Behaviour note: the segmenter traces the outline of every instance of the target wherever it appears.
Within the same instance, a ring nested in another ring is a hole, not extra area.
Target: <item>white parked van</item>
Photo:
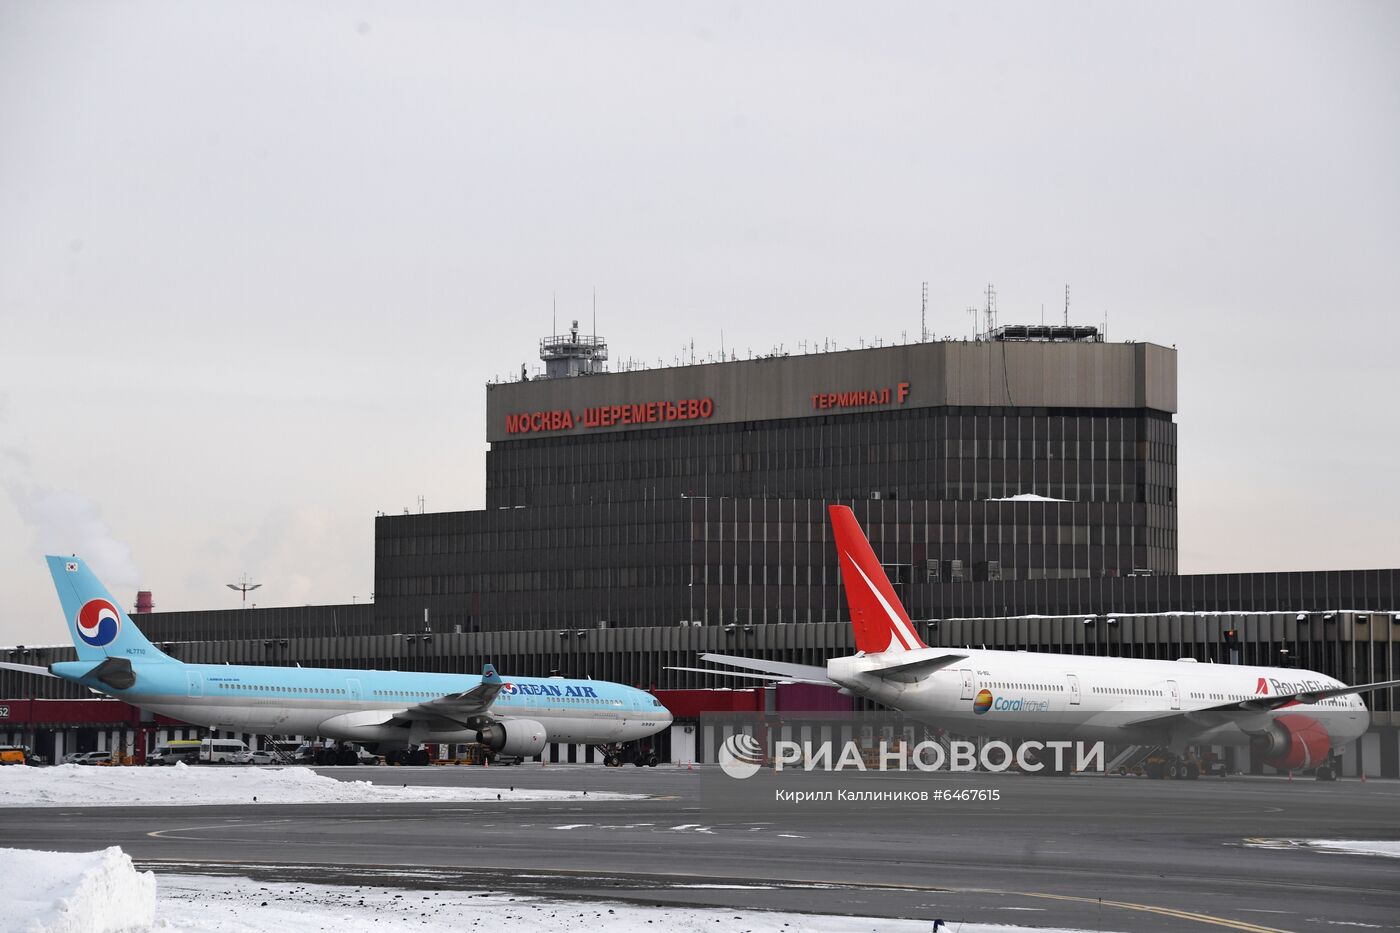
[[[147,757],[146,764],[150,766],[172,766],[179,762],[189,765],[198,764],[203,746],[201,742],[197,740],[171,740],[158,744]]]
[[[200,754],[200,762],[220,764],[232,764],[248,755],[249,750],[246,744],[241,740],[204,738],[201,743]]]

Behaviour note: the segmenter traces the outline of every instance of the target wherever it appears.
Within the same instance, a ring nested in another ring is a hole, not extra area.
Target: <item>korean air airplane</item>
[[[1169,752],[1162,776],[1193,778],[1197,773],[1185,757],[1189,747],[1207,745],[1249,746],[1266,763],[1281,770],[1313,770],[1323,781],[1337,777],[1337,751],[1366,732],[1371,716],[1358,694],[1400,686],[1400,680],[1348,686],[1327,675],[1299,669],[1073,655],[1014,651],[931,648],[920,639],[849,507],[830,506],[830,516],[857,649],[856,655],[829,659],[825,668],[705,653],[701,659],[757,673],[680,668],[781,682],[802,682],[838,686],[846,693],[864,697],[960,735],[989,735],[1045,741],[1101,741]]]
[[[504,754],[526,757],[540,753],[548,741],[608,747],[652,735],[671,724],[672,716],[652,694],[611,682],[560,678],[501,678],[489,663],[480,675],[469,675],[316,668],[189,664],[170,657],[150,643],[80,558],[47,557],[79,659],[41,667],[0,661],[0,666],[66,680],[179,720],[203,726],[270,735],[311,735],[378,745],[383,753],[427,743],[479,743]]]

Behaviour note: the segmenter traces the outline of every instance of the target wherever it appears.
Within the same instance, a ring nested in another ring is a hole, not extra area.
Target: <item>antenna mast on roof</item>
[[[987,332],[989,335],[995,328],[995,300],[996,294],[993,284],[989,283],[986,290],[986,310],[985,308]]]
[[[922,286],[921,319],[921,342],[927,342],[928,338],[928,334],[926,320],[928,297],[928,281],[923,281]]]
[[[1065,291],[1064,316],[1064,323],[1067,327],[1069,323],[1070,292],[1070,288],[1069,284],[1065,284]]]

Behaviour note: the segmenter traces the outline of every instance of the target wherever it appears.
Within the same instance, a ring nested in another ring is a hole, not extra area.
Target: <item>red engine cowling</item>
[[[1289,714],[1276,717],[1267,731],[1254,735],[1251,740],[1251,749],[1262,756],[1266,764],[1277,769],[1288,771],[1314,769],[1328,760],[1331,748],[1330,736],[1322,724],[1309,716],[1298,714]]]

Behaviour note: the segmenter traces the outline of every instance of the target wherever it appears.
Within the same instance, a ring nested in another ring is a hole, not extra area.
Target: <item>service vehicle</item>
[[[172,766],[178,762],[182,762],[188,765],[199,763],[202,744],[200,740],[170,740],[159,744],[148,754],[146,761],[147,766]]]

